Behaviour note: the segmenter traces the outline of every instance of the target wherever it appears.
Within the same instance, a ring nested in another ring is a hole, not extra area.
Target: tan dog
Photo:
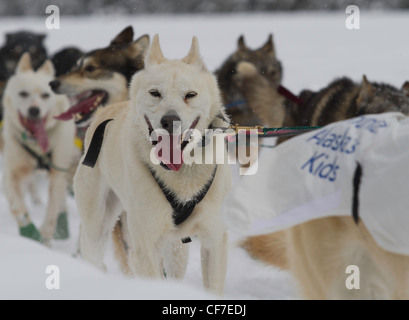
[[[254,50],[249,48],[245,43],[244,36],[240,36],[237,43],[237,50],[229,56],[215,73],[217,76],[223,100],[226,106],[228,115],[230,116],[233,124],[237,124],[245,126],[264,125],[270,127],[277,127],[281,125],[283,115],[279,113],[283,107],[285,97],[278,92],[282,79],[282,65],[277,56],[272,34],[270,34],[266,43],[259,48]],[[238,68],[243,63],[247,63],[253,65],[260,77],[254,77],[248,80],[248,77],[241,77],[243,71]],[[247,95],[256,94],[259,86],[264,86],[268,87],[268,95],[258,95],[256,99],[248,99]]]
[[[290,271],[297,281],[299,292],[304,299],[409,299],[409,256],[395,254],[382,249],[375,241],[363,224],[356,225],[351,217],[332,217],[319,219],[304,223],[286,230],[262,236],[249,238],[242,244],[255,257],[280,268]],[[360,288],[356,290],[347,289],[346,282],[348,277],[347,268],[351,264],[359,267]]]
[[[56,96],[50,89],[48,83],[54,78],[54,69],[52,63],[47,60],[35,73],[32,69],[30,55],[26,52],[20,59],[14,76],[10,78],[5,88],[3,101],[4,109],[4,128],[3,132],[4,142],[3,163],[4,167],[3,184],[5,193],[9,203],[11,211],[19,224],[21,235],[46,243],[52,238],[56,228],[57,219],[65,220],[67,216],[58,218],[58,214],[64,211],[67,180],[67,171],[70,167],[75,157],[75,149],[74,142],[75,126],[73,121],[65,122],[57,121],[53,117],[66,110],[69,106],[68,99],[64,96]],[[37,168],[49,170],[49,197],[46,214],[41,230],[41,235],[31,221],[24,200],[24,184],[34,173]],[[68,230],[63,230],[57,237],[64,238],[68,236]]]
[[[202,136],[210,126],[228,126],[215,77],[206,68],[200,56],[196,37],[188,54],[183,60],[168,60],[163,57],[157,34],[145,61],[145,69],[138,72],[132,79],[130,90],[130,101],[105,107],[97,111],[86,134],[85,143],[85,153],[77,170],[74,183],[77,204],[81,218],[81,253],[86,260],[101,268],[105,268],[103,261],[105,247],[110,233],[122,211],[127,213],[126,229],[129,236],[129,265],[134,274],[157,278],[166,276],[179,279],[184,276],[188,259],[188,245],[184,243],[188,237],[197,236],[202,245],[202,270],[204,286],[211,291],[221,294],[224,289],[227,255],[227,233],[221,217],[221,203],[230,186],[230,169],[227,164],[188,164],[183,161],[190,155],[192,141],[183,146],[175,147],[173,142],[169,148],[174,158],[156,157],[162,161],[160,166],[152,163],[153,144],[150,135],[158,129],[169,131],[172,142],[180,141],[180,135],[174,135],[175,126],[179,126],[180,132],[194,128]],[[95,142],[103,136],[103,141],[93,163],[89,163],[89,155],[95,155]],[[190,216],[182,216],[188,206],[193,210]],[[173,161],[176,154],[181,155],[182,162]]]
[[[351,217],[330,217],[310,221],[279,232],[247,238],[242,244],[252,257],[259,259],[268,264],[290,271],[297,281],[302,298],[310,299],[409,299],[408,269],[409,265],[409,257],[388,252],[378,246],[362,222],[357,226]],[[304,102],[303,109],[294,104],[287,104],[283,119],[283,126],[321,126],[360,115],[396,111],[409,114],[408,82],[399,89],[386,84],[369,82],[364,75],[361,85],[346,78],[337,79],[326,87],[317,92],[305,90],[299,95]],[[257,101],[259,96],[267,96],[272,93],[268,85],[261,82],[262,75],[258,73],[257,68],[248,63],[241,63],[235,76],[237,83],[252,82],[257,84],[254,91],[245,97],[249,100]],[[359,290],[349,290],[345,284],[347,276],[345,272],[348,265],[357,265],[360,269],[361,286]],[[280,137],[279,142],[289,139]],[[284,110],[278,110],[281,115]],[[299,155],[294,151],[294,157]]]

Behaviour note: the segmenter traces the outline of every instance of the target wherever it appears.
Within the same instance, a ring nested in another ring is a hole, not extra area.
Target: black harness
[[[99,124],[94,133],[90,144],[82,164],[88,166],[92,168],[94,168],[95,165],[99,155],[102,145],[106,126],[109,122],[113,120],[114,119],[108,119]]]
[[[356,224],[358,224],[360,219],[359,216],[359,194],[362,177],[363,171],[361,164],[358,161],[357,164],[353,179],[353,192],[352,211],[352,215],[354,220]]]
[[[37,160],[37,169],[43,169],[48,171],[52,170],[50,165],[52,157],[52,153],[50,152],[47,153],[43,155],[41,155],[37,153],[33,150],[26,144],[18,140],[21,147],[35,159]]]
[[[184,222],[185,220],[189,218],[196,206],[196,205],[200,203],[206,195],[212,184],[217,170],[217,165],[216,165],[213,172],[211,177],[201,190],[192,199],[185,202],[180,202],[173,192],[169,190],[159,178],[157,178],[153,170],[148,166],[149,169],[153,177],[159,186],[173,210],[172,216],[174,224],[177,226]],[[187,243],[192,241],[191,240],[190,237],[182,239],[182,243]]]
[[[173,192],[168,189],[161,180],[157,178],[154,171],[148,166],[147,166],[153,177],[159,186],[173,210],[172,218],[175,225],[177,226],[184,222],[191,215],[197,204],[201,202],[206,195],[212,184],[217,170],[217,165],[216,165],[210,179],[203,187],[198,194],[197,194],[190,200],[184,202],[180,202]],[[94,133],[90,144],[82,164],[92,168],[94,168],[102,146],[106,125],[114,119],[107,119],[98,125]],[[190,237],[182,239],[182,243],[187,243],[191,241]],[[204,143],[203,139],[202,143]]]
[[[52,169],[59,171],[66,172],[70,171],[69,170],[69,168],[63,168],[56,165],[52,162],[52,152],[50,151],[44,154],[42,153],[38,153],[27,144],[26,145],[25,141],[27,137],[23,132],[22,138],[24,139],[22,140],[17,137],[15,137],[20,146],[32,157],[37,161],[37,165],[36,169],[43,169],[49,171]]]

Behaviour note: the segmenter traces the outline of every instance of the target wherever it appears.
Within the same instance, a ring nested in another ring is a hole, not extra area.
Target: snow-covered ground
[[[0,20],[0,34],[21,29],[26,29],[48,33],[46,44],[51,54],[65,46],[76,45],[85,50],[106,46],[115,35],[127,25],[132,25],[137,36],[147,33],[152,36],[159,33],[164,54],[170,58],[180,58],[186,54],[193,35],[198,36],[203,58],[211,70],[215,70],[235,48],[238,36],[244,34],[249,47],[260,47],[266,40],[269,33],[273,33],[278,56],[284,67],[284,85],[295,93],[304,88],[319,89],[335,78],[346,75],[359,82],[364,73],[373,81],[386,82],[399,87],[409,78],[409,47],[403,35],[409,26],[409,13],[373,12],[361,12],[361,29],[352,31],[345,27],[346,13],[315,13],[197,16],[117,16],[70,18],[61,16],[61,30],[45,30],[45,19],[25,18]],[[143,279],[126,279],[121,275],[111,250],[107,252],[108,273],[103,274],[73,255],[76,251],[79,221],[74,199],[68,198],[71,238],[67,241],[55,241],[50,249],[18,236],[17,226],[11,215],[5,197],[0,193],[0,299],[159,299],[216,299],[202,290],[198,241],[193,239],[187,275],[180,284],[169,281],[154,281]],[[238,235],[232,233],[230,237],[230,247],[225,295],[225,299],[297,299],[294,283],[286,272],[267,267],[249,258],[244,251],[236,246]],[[61,281],[59,290],[48,290],[45,285],[48,275],[45,268],[50,265],[57,265],[60,270]],[[31,214],[36,224],[40,226],[46,205],[35,205],[30,202]],[[46,182],[40,185],[45,204],[46,198]],[[236,167],[232,167],[235,183],[240,183]],[[261,155],[260,165],[270,165],[263,162],[263,153],[274,152],[266,148]]]

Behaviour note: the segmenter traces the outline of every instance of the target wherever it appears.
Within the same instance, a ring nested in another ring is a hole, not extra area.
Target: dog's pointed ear
[[[244,37],[242,34],[239,38],[237,43],[237,47],[239,51],[243,51],[248,50],[248,49],[245,43]]]
[[[166,59],[163,54],[159,43],[159,36],[160,35],[156,34],[153,38],[151,46],[149,50],[145,59],[145,66],[148,66],[156,64],[160,64],[166,61]]]
[[[37,37],[37,39],[41,42],[45,39],[47,35],[42,33],[43,34],[38,34]]]
[[[369,100],[370,97],[375,93],[374,89],[372,85],[368,80],[365,74],[363,77],[360,92],[358,98],[358,104],[361,104]]]
[[[367,75],[363,75],[361,91],[365,91],[363,92],[368,96],[372,95],[374,92],[373,86],[372,85],[368,80],[366,76]]]
[[[133,27],[131,26],[129,26],[124,29],[112,40],[110,44],[113,45],[121,45],[131,43],[133,40],[134,33],[133,31]]]
[[[149,35],[145,34],[134,41],[127,47],[125,53],[126,51],[127,56],[131,58],[135,58],[139,56],[145,56],[147,51],[149,47],[149,41],[150,43]]]
[[[188,53],[182,60],[184,62],[188,64],[194,65],[202,69],[206,70],[206,68],[200,54],[198,40],[196,36],[195,35],[192,39],[191,47]]]
[[[37,72],[40,72],[49,75],[53,77],[55,76],[55,69],[53,63],[51,62],[52,61],[48,59],[38,68]]]
[[[139,45],[139,46],[145,50],[147,50],[149,47],[150,40],[149,35],[146,34],[140,37],[136,40],[135,39],[134,43]]]
[[[266,52],[272,55],[275,55],[275,49],[273,40],[273,36],[274,35],[270,34],[269,35],[267,42],[258,50]]]
[[[15,71],[17,73],[30,71],[34,70],[32,68],[31,57],[29,53],[28,52],[24,52],[20,58]]]
[[[406,81],[402,86],[401,90],[403,91],[405,95],[409,96],[409,81]]]

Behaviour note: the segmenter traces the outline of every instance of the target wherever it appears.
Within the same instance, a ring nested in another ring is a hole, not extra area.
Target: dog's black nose
[[[50,82],[49,83],[49,84],[52,90],[55,92],[55,90],[57,90],[60,85],[60,81],[58,80],[54,80]]]
[[[178,115],[174,112],[170,112],[170,113],[165,114],[162,118],[160,122],[163,129],[167,130],[172,135],[175,127],[179,127],[179,125],[174,123],[175,122],[179,122],[181,121]]]
[[[31,118],[38,118],[39,114],[40,114],[40,110],[39,108],[35,106],[31,106],[30,108],[29,106],[28,112],[28,116]]]

